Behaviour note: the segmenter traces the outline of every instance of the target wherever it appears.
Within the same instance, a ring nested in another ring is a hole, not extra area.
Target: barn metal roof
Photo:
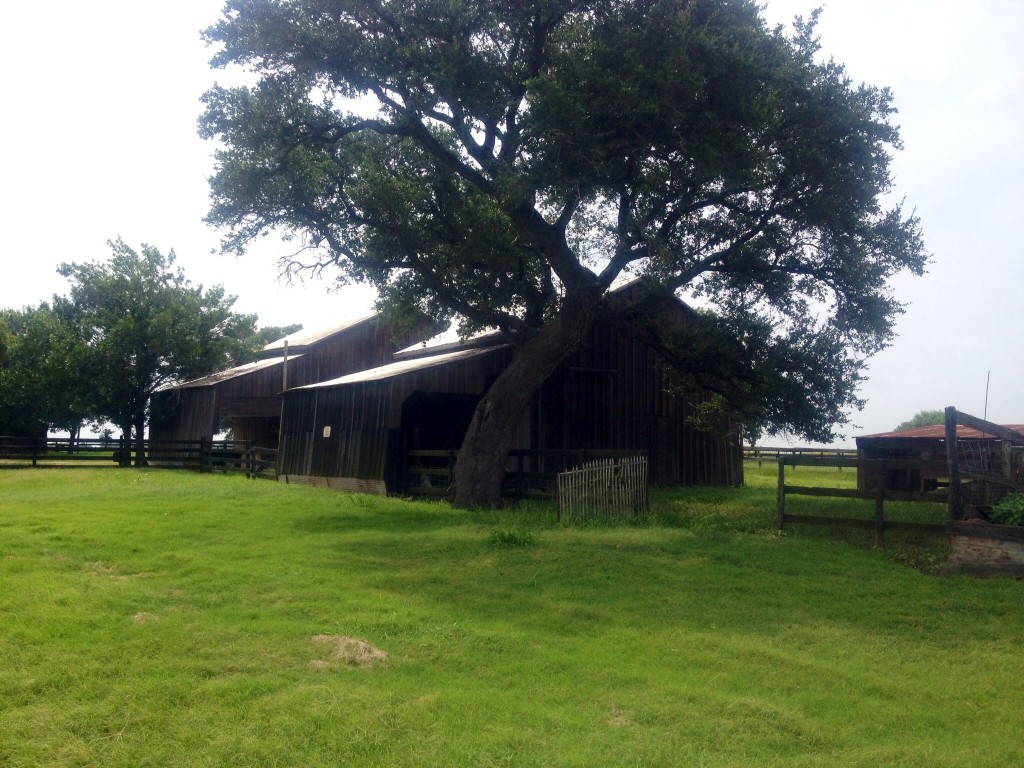
[[[909,439],[932,440],[945,438],[945,425],[935,425],[868,435],[858,436],[856,440],[867,439]],[[985,439],[993,437],[976,429],[957,424],[957,439]],[[1024,434],[1024,424],[1008,424],[1000,426]]]
[[[241,376],[282,364],[283,358],[278,357],[270,359],[260,360],[242,365],[183,383],[162,385],[157,391],[176,389],[183,389],[210,386]],[[301,354],[289,355],[289,361],[301,358]]]
[[[481,330],[466,337],[460,337],[456,327],[452,326],[447,330],[425,341],[414,344],[395,353],[393,357],[396,361],[427,356],[433,356],[444,352],[497,346],[503,344],[503,340],[499,331],[492,329]]]
[[[288,345],[290,356],[293,351],[299,351],[368,321],[377,316],[376,312],[366,312],[347,318],[333,326],[311,330],[307,329],[300,330],[264,346],[260,356],[279,355],[283,353],[285,341]]]
[[[416,371],[435,367],[489,353],[506,345],[469,349],[399,361],[375,368],[350,374],[330,380],[295,388],[289,391],[323,388],[349,384],[383,380],[399,376]]]

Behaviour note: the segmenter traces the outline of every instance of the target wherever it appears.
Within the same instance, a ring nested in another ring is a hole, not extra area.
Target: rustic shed
[[[494,333],[463,342],[413,347],[398,354],[390,365],[287,391],[284,398],[280,471],[304,479],[333,478],[338,485],[377,491],[403,490],[402,466],[406,449],[456,450],[462,441],[478,400],[514,354]],[[620,328],[599,323],[592,329],[582,349],[546,381],[522,423],[514,447],[539,451],[557,451],[570,449],[644,451],[649,454],[651,481],[663,485],[732,485],[742,483],[742,452],[738,432],[725,436],[695,430],[686,422],[699,398],[670,393],[668,367],[651,346]]]
[[[151,400],[150,438],[154,440],[192,440],[211,437],[219,431],[223,418],[232,418],[235,439],[252,441],[264,447],[277,447],[280,427],[282,389],[321,381],[387,363],[394,352],[421,337],[418,333],[403,333],[397,337],[390,326],[374,313],[364,313],[327,328],[299,331],[264,347],[257,361],[158,391]]]
[[[855,438],[859,459],[905,460],[943,462],[947,460],[944,424],[862,436]],[[885,484],[886,489],[915,491],[931,489],[946,476],[944,472],[915,469],[892,469],[886,471]],[[956,426],[959,449],[977,457],[983,462],[986,455],[996,456],[1001,450],[1001,441],[996,437],[961,424]],[[860,487],[874,487],[873,478],[869,477],[870,469],[862,467],[859,471],[858,480]],[[1017,432],[1024,432],[1024,424],[1002,425]]]

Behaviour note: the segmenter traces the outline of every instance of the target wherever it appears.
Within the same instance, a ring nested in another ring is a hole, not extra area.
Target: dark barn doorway
[[[454,393],[441,393],[416,391],[407,398],[402,407],[401,428],[408,448],[414,450],[459,450],[481,396],[476,394]]]

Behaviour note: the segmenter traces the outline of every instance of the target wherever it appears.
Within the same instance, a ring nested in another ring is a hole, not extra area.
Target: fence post
[[[885,488],[885,464],[884,460],[878,460],[875,473],[877,482],[874,511],[875,519],[875,540],[876,546],[881,547],[884,542],[884,510]]]
[[[785,458],[780,454],[777,459],[778,463],[777,507],[777,530],[782,531],[785,518]]]
[[[949,479],[948,496],[948,502],[949,520],[960,520],[961,488],[957,446],[957,410],[953,405],[945,408],[945,438]]]
[[[209,468],[208,465],[210,460],[209,445],[209,439],[205,436],[201,436],[199,443],[199,469],[200,473],[207,472]]]

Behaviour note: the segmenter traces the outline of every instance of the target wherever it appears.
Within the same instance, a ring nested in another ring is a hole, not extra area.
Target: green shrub
[[[1000,499],[993,507],[990,517],[992,521],[998,524],[1019,526],[1024,524],[1024,494],[1018,493],[1014,493]]]
[[[520,531],[512,529],[493,528],[489,531],[488,538],[488,542],[491,546],[509,548],[529,547],[535,545],[535,538],[533,534],[527,531]]]

